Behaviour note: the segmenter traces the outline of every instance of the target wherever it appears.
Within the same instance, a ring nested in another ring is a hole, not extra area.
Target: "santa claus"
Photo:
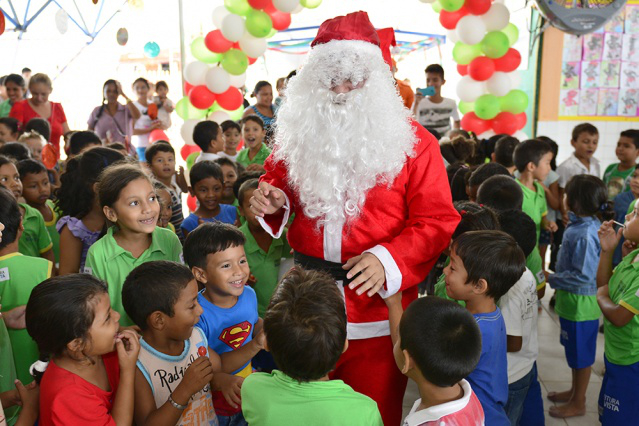
[[[320,27],[304,66],[288,83],[285,102],[278,111],[273,154],[265,162],[266,172],[251,199],[251,207],[266,230],[275,237],[280,236],[291,214],[296,214],[287,235],[297,263],[309,268],[330,271],[343,290],[348,320],[349,345],[332,375],[377,401],[385,424],[400,424],[406,379],[395,366],[388,320],[388,310],[383,299],[400,292],[405,306],[417,297],[417,284],[423,280],[450,239],[459,219],[451,201],[451,195],[437,140],[413,120],[398,93],[388,65],[384,62],[378,35],[364,11],[327,20]]]

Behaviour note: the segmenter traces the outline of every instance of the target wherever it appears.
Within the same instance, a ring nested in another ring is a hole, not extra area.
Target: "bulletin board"
[[[639,121],[639,0],[628,1],[624,8],[602,28],[596,32],[583,36],[563,35],[563,47],[560,74],[557,119],[575,121],[587,120],[592,121],[602,120],[611,121]]]

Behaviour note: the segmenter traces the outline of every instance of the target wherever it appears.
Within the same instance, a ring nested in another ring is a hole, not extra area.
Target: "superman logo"
[[[234,350],[242,346],[242,345],[247,339],[251,335],[252,325],[249,321],[244,321],[240,323],[226,328],[220,333],[219,340],[220,340],[229,346]]]

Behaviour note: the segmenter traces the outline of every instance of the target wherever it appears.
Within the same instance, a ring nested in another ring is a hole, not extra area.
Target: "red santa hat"
[[[363,11],[358,11],[343,16],[339,16],[328,20],[322,23],[315,38],[311,43],[311,47],[318,45],[325,44],[335,40],[354,41],[363,41],[380,47],[380,39],[376,30],[370,21],[367,13]]]
[[[382,28],[377,31],[380,41],[380,46],[382,53],[383,59],[389,66],[392,72],[395,62],[391,56],[391,47],[396,46],[396,42],[395,35],[393,28]]]

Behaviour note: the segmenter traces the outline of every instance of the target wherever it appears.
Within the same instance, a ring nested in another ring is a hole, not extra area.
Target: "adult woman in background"
[[[55,149],[57,158],[60,158],[60,140],[62,136],[69,132],[69,128],[62,104],[49,101],[49,97],[52,91],[52,83],[50,78],[45,74],[41,73],[37,73],[30,78],[28,87],[31,97],[27,99],[14,103],[9,115],[21,122],[24,127],[30,119],[38,117],[45,119],[49,122],[51,129],[51,136],[49,141]]]
[[[131,100],[123,93],[121,85],[118,81],[110,79],[105,82],[103,86],[103,98],[102,105],[95,108],[90,115],[88,122],[88,129],[94,131],[105,144],[116,143],[121,143],[130,148],[133,124],[134,121],[140,118],[140,112]],[[125,100],[127,105],[122,105],[118,100],[122,96]]]
[[[270,135],[270,130],[275,121],[275,110],[273,104],[273,93],[271,84],[265,81],[259,81],[256,85],[251,97],[256,97],[256,104],[252,106],[247,107],[244,112],[242,118],[252,115],[256,115],[260,117],[264,123],[265,131]]]

